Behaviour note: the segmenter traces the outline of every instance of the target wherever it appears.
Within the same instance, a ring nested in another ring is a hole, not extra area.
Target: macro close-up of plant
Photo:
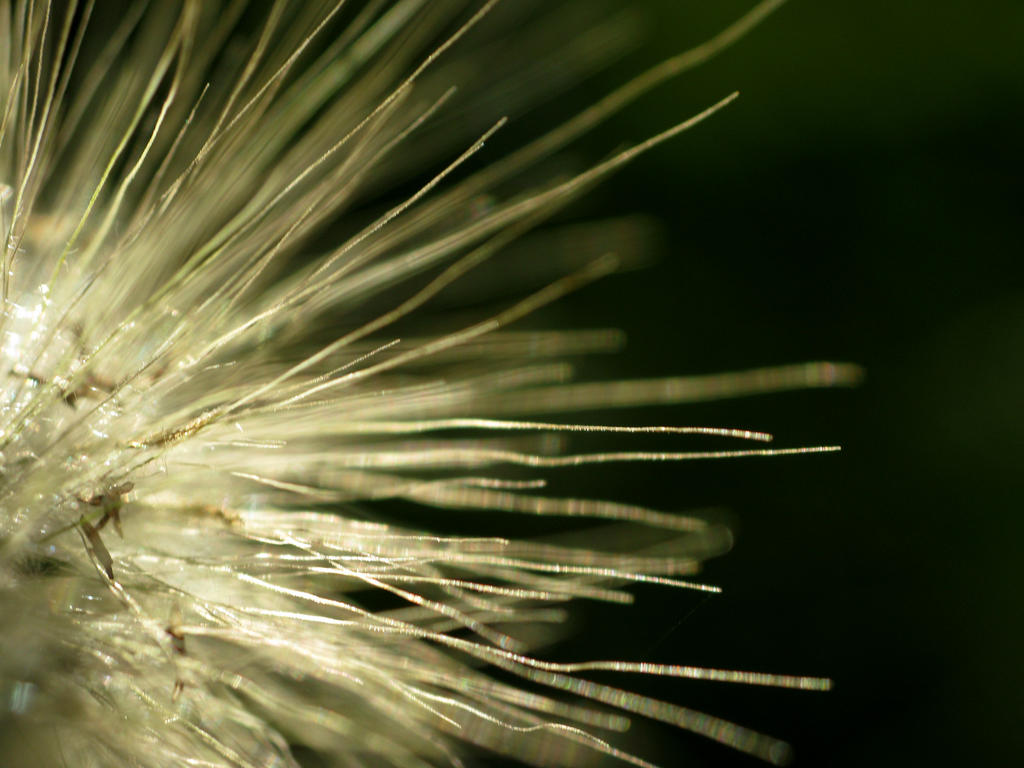
[[[672,491],[670,509],[635,501],[640,479],[608,494],[587,488],[608,467],[809,461],[801,455],[838,452],[839,436],[771,433],[755,424],[685,420],[681,406],[859,384],[862,368],[842,361],[846,349],[685,376],[673,351],[657,375],[633,373],[616,324],[631,311],[628,298],[596,328],[560,323],[559,301],[646,262],[658,249],[657,214],[581,217],[573,206],[642,157],[715,127],[743,83],[637,137],[604,140],[599,128],[641,100],[737,45],[783,4],[778,0],[753,4],[698,43],[616,81],[595,80],[644,42],[638,18],[627,5],[466,0],[199,1],[0,0],[0,231],[4,235],[0,332],[0,764],[7,766],[459,766],[500,759],[541,766],[657,763],[626,730],[644,719],[719,743],[716,749],[780,764],[791,758],[784,736],[639,691],[638,680],[708,681],[730,688],[792,688],[811,698],[833,687],[829,669],[762,668],[763,660],[706,667],[667,647],[567,660],[552,651],[578,631],[587,604],[613,604],[628,623],[638,589],[710,595],[722,590],[698,575],[706,561],[732,548],[731,522]],[[644,290],[650,304],[680,301],[652,279]]]

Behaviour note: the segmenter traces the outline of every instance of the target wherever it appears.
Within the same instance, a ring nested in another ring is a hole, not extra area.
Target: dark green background
[[[791,741],[800,766],[1014,765],[1024,753],[1021,596],[1020,405],[1024,303],[1017,261],[1021,252],[1021,119],[1024,115],[1024,4],[1017,2],[818,2],[794,0],[732,50],[645,98],[586,141],[596,152],[669,126],[737,88],[742,98],[724,113],[636,162],[588,197],[587,213],[643,211],[663,221],[664,249],[656,267],[615,277],[570,300],[560,311],[578,326],[618,324],[631,336],[625,357],[630,375],[708,372],[814,359],[854,360],[868,375],[859,390],[777,395],[721,405],[648,411],[647,421],[739,425],[773,430],[780,446],[841,442],[842,455],[635,469],[594,475],[592,492],[663,506],[722,504],[730,508],[738,535],[734,551],[707,567],[706,577],[726,590],[712,600],[641,590],[637,612],[614,608],[590,614],[587,639],[564,650],[564,656],[618,655],[647,660],[832,676],[837,687],[829,694],[755,690],[699,682],[636,683],[657,696],[725,716]],[[644,1],[649,44],[587,88],[598,95],[630,72],[705,39],[749,7],[749,2]],[[695,737],[637,725],[642,753],[667,765],[753,765],[757,762]]]

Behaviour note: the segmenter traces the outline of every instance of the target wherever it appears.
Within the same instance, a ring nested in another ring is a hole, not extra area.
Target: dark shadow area
[[[589,197],[588,210],[645,211],[662,219],[665,244],[660,264],[593,286],[557,310],[574,326],[617,324],[628,332],[629,376],[699,373],[815,359],[849,360],[864,365],[868,376],[859,390],[786,394],[737,402],[630,414],[638,422],[715,424],[772,430],[780,446],[842,443],[842,455],[649,467],[595,477],[591,492],[669,508],[720,504],[732,512],[737,537],[734,552],[709,564],[704,577],[726,591],[713,599],[640,590],[637,609],[607,608],[588,613],[586,639],[558,651],[566,657],[603,658],[612,653],[643,660],[831,676],[837,685],[831,694],[760,690],[685,681],[614,681],[678,703],[706,710],[789,740],[802,766],[1011,764],[1024,750],[1018,719],[1021,697],[1020,544],[1024,528],[1013,492],[1019,485],[1024,304],[1018,266],[1022,225],[1020,131],[1024,102],[1020,41],[1024,39],[1024,6],[1005,2],[790,3],[742,43],[713,62],[648,96],[592,139],[596,153],[617,139],[639,140],[738,88],[742,99],[716,118],[636,162]],[[636,60],[651,62],[702,39],[747,7],[745,3],[684,4],[648,1],[653,40]],[[639,724],[632,735],[644,755],[665,765],[753,765],[757,762],[697,737]]]

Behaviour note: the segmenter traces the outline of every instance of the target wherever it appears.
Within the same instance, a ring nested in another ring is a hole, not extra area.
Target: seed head
[[[10,0],[0,3],[0,229],[4,236],[0,325],[0,730],[5,766],[298,766],[308,754],[324,765],[413,766],[456,764],[469,743],[539,765],[574,765],[604,754],[647,766],[613,744],[633,713],[680,726],[768,759],[780,759],[784,745],[736,725],[586,678],[594,670],[820,689],[826,680],[637,662],[548,663],[542,647],[559,635],[570,600],[630,601],[634,582],[714,592],[690,576],[729,541],[725,531],[689,514],[545,492],[549,473],[608,462],[675,461],[829,450],[814,448],[640,451],[629,445],[641,433],[765,443],[771,436],[748,429],[695,426],[605,426],[566,421],[568,412],[680,402],[851,382],[856,370],[820,363],[695,378],[576,382],[568,360],[618,345],[615,333],[529,330],[515,322],[614,268],[643,231],[634,221],[594,224],[585,231],[539,227],[571,200],[639,154],[699,123],[734,97],[577,173],[549,160],[568,144],[640,95],[726,46],[779,3],[766,1],[711,42],[662,64],[517,149],[494,157],[484,145],[506,122],[494,104],[513,112],[570,86],[618,49],[622,19],[596,23],[577,40],[551,40],[565,16],[519,25],[516,10],[488,2],[126,2]],[[605,535],[531,536],[527,517],[586,518]],[[614,432],[624,445],[615,451],[566,450],[568,435]]]

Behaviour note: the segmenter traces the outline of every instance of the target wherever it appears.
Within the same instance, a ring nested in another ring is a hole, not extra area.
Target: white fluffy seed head
[[[631,582],[714,591],[692,579],[702,559],[728,547],[728,533],[692,517],[605,500],[562,498],[544,493],[546,472],[606,462],[663,461],[830,450],[822,448],[588,452],[566,453],[563,438],[573,432],[705,434],[764,444],[771,437],[752,430],[704,427],[609,427],[561,422],[552,414],[851,383],[858,373],[850,366],[819,363],[706,377],[574,383],[567,358],[618,344],[615,333],[521,331],[507,326],[616,266],[608,245],[635,239],[631,221],[599,225],[569,253],[553,253],[542,284],[472,315],[438,311],[437,300],[490,270],[502,280],[515,269],[508,254],[545,218],[631,158],[699,122],[728,101],[574,176],[545,174],[546,159],[632,99],[724,47],[779,3],[766,2],[704,46],[665,63],[507,156],[488,158],[483,145],[505,121],[488,122],[488,52],[503,52],[493,74],[511,101],[538,97],[507,86],[520,81],[550,93],[567,84],[545,75],[566,69],[580,77],[614,48],[619,24],[598,25],[552,58],[531,55],[549,36],[542,25],[502,32],[491,17],[496,3],[434,2],[127,3],[115,13],[107,3],[0,1],[0,229],[4,235],[0,356],[0,655],[0,749],[8,766],[294,766],[300,745],[326,765],[452,765],[466,742],[545,766],[583,763],[602,753],[645,766],[613,745],[631,712],[674,724],[775,761],[781,743],[721,720],[585,679],[600,670],[818,689],[824,680],[645,663],[546,664],[535,652],[557,635],[569,601],[580,598],[629,603]],[[570,541],[433,533],[446,509],[485,517],[522,515],[587,518],[616,526],[613,545],[581,533]],[[635,531],[661,530],[654,546]]]

